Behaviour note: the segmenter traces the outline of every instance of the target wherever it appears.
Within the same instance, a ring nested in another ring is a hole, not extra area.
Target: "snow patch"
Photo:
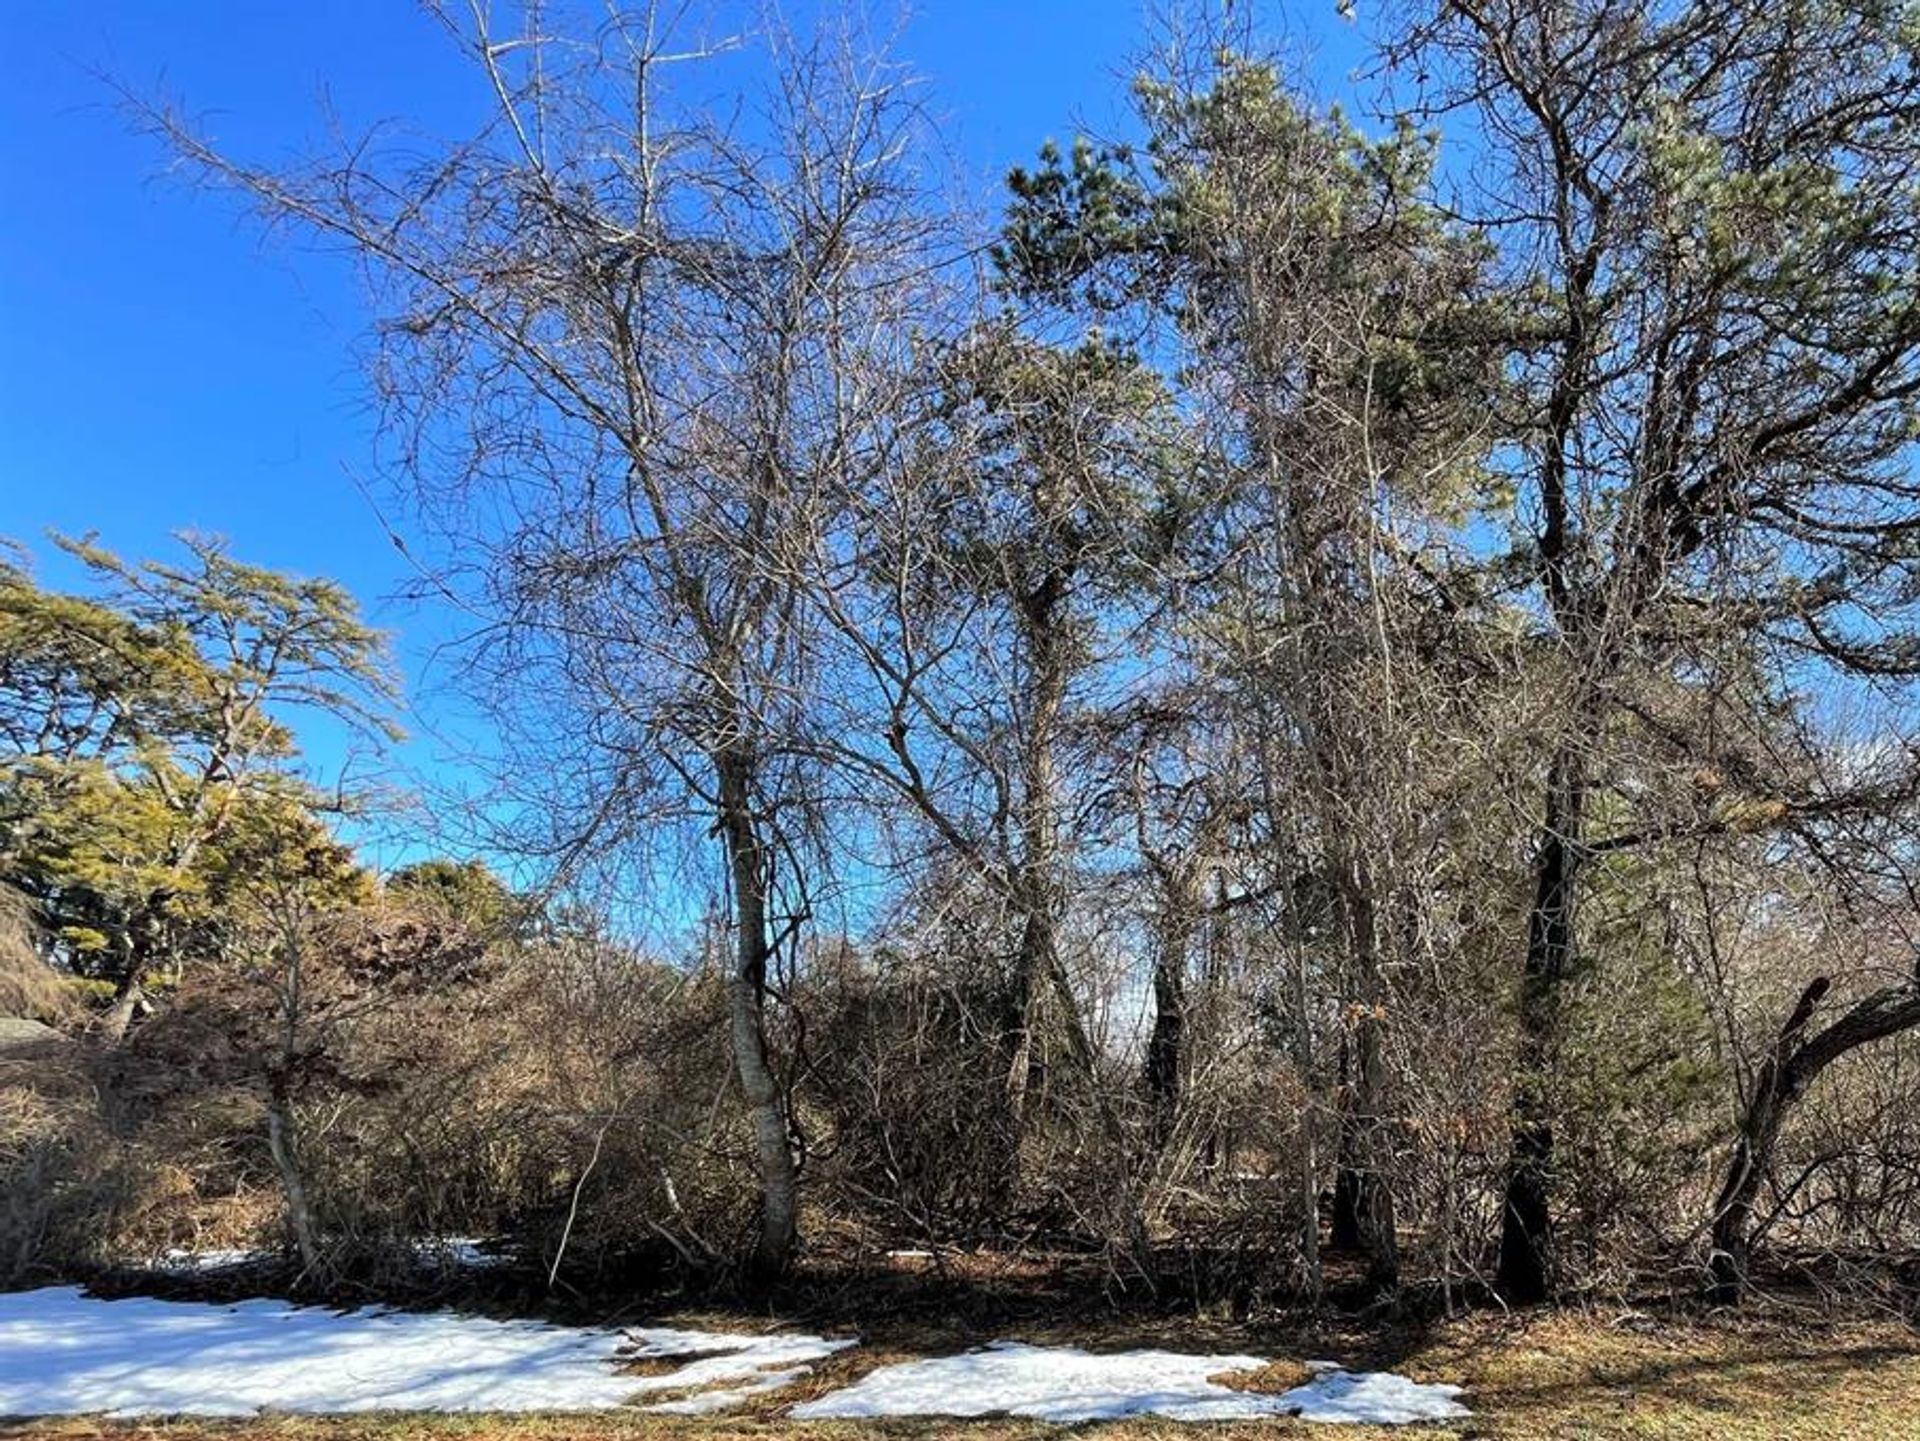
[[[429,1238],[411,1243],[411,1249],[417,1261],[428,1264],[439,1263],[455,1269],[492,1269],[512,1265],[514,1257],[505,1251],[490,1251],[483,1249],[488,1243],[482,1239],[465,1237]]]
[[[484,1270],[512,1265],[514,1258],[508,1251],[484,1249],[493,1243],[473,1237],[424,1237],[405,1244],[416,1265],[445,1270]],[[152,1261],[141,1263],[141,1268],[169,1275],[209,1274],[282,1260],[282,1253],[267,1249],[218,1249],[196,1250],[173,1247]]]
[[[164,1414],[248,1415],[267,1410],[318,1413],[381,1410],[482,1411],[576,1411],[615,1408],[646,1394],[745,1380],[738,1397],[787,1383],[813,1361],[853,1342],[787,1335],[765,1337],[654,1328],[632,1332],[435,1313],[335,1311],[264,1299],[229,1305],[92,1297],[71,1286],[0,1295],[0,1416],[105,1413],[121,1416]],[[634,1376],[618,1369],[626,1359],[697,1357],[666,1375]],[[699,1397],[709,1410],[735,1403]]]
[[[647,1402],[646,1410],[693,1416],[723,1411],[796,1382],[813,1364],[856,1342],[793,1334],[755,1335],[662,1328],[582,1328],[436,1312],[336,1311],[263,1299],[224,1305],[139,1298],[104,1300],[68,1286],[0,1295],[0,1416],[107,1413],[118,1416],[173,1414],[244,1416],[259,1412],[470,1411],[589,1411]],[[1295,1415],[1317,1421],[1387,1424],[1463,1418],[1458,1386],[1423,1384],[1389,1373],[1353,1373],[1315,1362],[1313,1379],[1281,1395],[1234,1391],[1212,1378],[1265,1365],[1261,1357],[1140,1351],[1110,1354],[999,1341],[979,1351],[881,1368],[848,1387],[793,1409],[796,1419],[1013,1414],[1066,1423],[1149,1414],[1182,1422]],[[662,1374],[639,1376],[620,1369],[635,1359],[681,1362]]]
[[[644,1407],[651,1412],[696,1415],[729,1409],[753,1396],[786,1387],[806,1373],[811,1364],[857,1343],[849,1339],[832,1340],[808,1335],[778,1334],[760,1336],[663,1328],[638,1328],[627,1333],[638,1345],[627,1360],[691,1358],[686,1365],[663,1375],[630,1378],[641,1392],[711,1387],[732,1381],[749,1383]]]
[[[181,1248],[168,1249],[157,1261],[151,1263],[151,1269],[170,1274],[193,1274],[217,1272],[252,1264],[267,1258],[272,1254],[266,1251],[245,1249],[216,1249],[195,1251]]]
[[[1469,1416],[1471,1411],[1454,1399],[1461,1394],[1461,1387],[1439,1383],[1421,1383],[1398,1374],[1385,1372],[1350,1372],[1336,1367],[1323,1370],[1310,1381],[1277,1397],[1283,1408],[1311,1421],[1387,1425],[1454,1419]]]
[[[793,1409],[795,1419],[852,1419],[937,1415],[971,1417],[1002,1413],[1066,1424],[1150,1414],[1174,1421],[1218,1421],[1294,1415],[1312,1421],[1390,1424],[1456,1419],[1471,1414],[1456,1400],[1460,1387],[1419,1383],[1395,1374],[1322,1370],[1310,1381],[1280,1395],[1232,1390],[1211,1378],[1267,1365],[1263,1358],[1243,1355],[1199,1355],[1154,1351],[1096,1354],[1072,1347],[1045,1347],[1002,1341],[961,1355],[882,1367],[850,1386]]]

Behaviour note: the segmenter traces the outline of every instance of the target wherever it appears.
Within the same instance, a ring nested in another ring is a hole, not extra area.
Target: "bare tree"
[[[805,814],[814,794],[800,746],[813,672],[803,583],[830,528],[828,513],[886,420],[863,377],[887,369],[906,332],[903,301],[926,264],[921,182],[911,166],[917,119],[902,75],[843,35],[806,43],[775,26],[745,36],[704,36],[671,8],[616,9],[593,34],[553,36],[530,8],[523,33],[501,34],[479,2],[438,11],[492,111],[473,139],[420,153],[372,136],[302,168],[274,171],[244,165],[169,112],[147,114],[181,157],[211,182],[240,189],[267,216],[346,247],[370,274],[383,315],[378,375],[405,474],[432,543],[419,552],[431,584],[477,616],[467,660],[508,736],[529,738],[508,781],[533,814],[555,867],[648,862],[674,822],[712,838],[732,915],[730,1042],[763,1190],[755,1269],[777,1275],[791,1259],[798,1227],[795,1142],[765,1018],[777,962],[808,917]],[[725,114],[698,101],[703,68],[756,56],[755,109]]]
[[[857,561],[834,588],[830,612],[846,647],[849,688],[862,710],[830,748],[841,767],[872,782],[1002,907],[1007,935],[1003,1029],[1009,1103],[1018,1123],[1037,1069],[1087,1081],[1094,1079],[1098,1054],[1063,942],[1075,881],[1095,837],[1088,805],[1099,738],[1087,719],[1136,635],[1126,592],[1151,547],[1150,517],[1174,425],[1154,377],[1131,356],[1093,338],[1073,348],[1030,338],[1004,317],[959,335],[933,362],[930,421],[904,462],[879,473],[861,501]]]

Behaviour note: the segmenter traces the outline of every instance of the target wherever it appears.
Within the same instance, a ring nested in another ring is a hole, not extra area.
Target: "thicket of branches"
[[[173,849],[130,898],[45,841],[84,784],[171,774],[126,730],[8,728],[17,824],[0,862],[50,912],[105,894],[111,927],[50,932],[45,955],[111,981],[107,1043],[48,1076],[9,1134],[17,1268],[173,1238],[207,1198],[267,1194],[310,1273],[349,1268],[354,1245],[476,1230],[517,1235],[553,1281],[574,1266],[769,1280],[848,1249],[1022,1247],[1097,1253],[1119,1288],[1318,1298],[1328,1280],[1526,1301],[1653,1276],[1737,1299],[1765,1257],[1909,1263],[1920,1244],[1920,981],[1915,876],[1920,340],[1920,71],[1907,7],[1723,0],[1686,5],[1458,1],[1396,12],[1379,50],[1395,108],[1371,131],[1312,101],[1246,32],[1168,33],[1135,88],[1138,140],[1045,148],[985,225],[956,209],[910,77],[841,33],[714,44],[650,11],[497,30],[485,4],[445,17],[490,114],[459,146],[366,142],[286,171],[251,168],[163,106],[139,112],[192,171],[365,263],[379,310],[377,384],[432,587],[484,619],[463,660],[502,737],[494,846],[601,912],[500,896],[441,910],[315,869],[253,885],[244,919],[180,925],[204,815],[162,795]],[[135,586],[116,619],[72,610],[74,654],[0,656],[4,685],[124,686],[99,654],[155,644]],[[323,703],[370,720],[383,682],[370,639],[330,598]],[[218,657],[191,693],[278,699],[256,656]],[[215,1047],[244,1106],[209,1126],[217,1070],[182,1059]],[[192,755],[206,747],[204,714],[148,695]],[[62,1186],[118,1198],[77,1232]],[[185,1171],[160,1205],[154,1165]]]

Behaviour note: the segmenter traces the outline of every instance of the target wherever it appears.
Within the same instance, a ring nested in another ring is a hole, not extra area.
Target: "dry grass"
[[[1454,1427],[1352,1428],[1316,1432],[1335,1441],[1433,1441],[1437,1438],[1485,1438],[1489,1441],[1772,1441],[1920,1441],[1920,1332],[1891,1322],[1661,1321],[1599,1313],[1565,1313],[1523,1320],[1484,1317],[1440,1328],[1422,1338],[1332,1345],[1333,1354],[1354,1364],[1390,1363],[1418,1378],[1463,1383],[1476,1416]],[[1309,1431],[1303,1423],[1284,1421],[1208,1426],[1133,1421],[1070,1428],[1010,1420],[800,1424],[780,1419],[788,1404],[836,1387],[875,1366],[915,1354],[891,1340],[833,1358],[799,1385],[737,1417],[667,1418],[633,1415],[551,1416],[378,1416],[351,1418],[270,1418],[239,1422],[180,1420],[129,1423],[59,1420],[0,1425],[0,1431],[32,1441],[77,1441],[84,1437],[163,1441],[544,1441],[725,1441],[779,1437],[786,1441],[1007,1441],[1066,1436],[1135,1441],[1243,1441]],[[1071,1337],[1062,1326],[1049,1337],[1098,1347],[1142,1338],[1083,1328]],[[1281,1363],[1241,1382],[1269,1390],[1297,1378],[1292,1366]]]
[[[30,904],[18,890],[0,883],[0,1016],[34,1019],[49,1023],[71,1020],[76,1010],[70,989],[57,973],[43,961],[33,943],[33,919]]]
[[[1487,1320],[1442,1331],[1408,1359],[1407,1369],[1424,1377],[1450,1379],[1465,1385],[1478,1417],[1462,1434],[1525,1441],[1535,1438],[1675,1438],[1751,1441],[1797,1438],[1920,1441],[1920,1332],[1894,1323],[1648,1322],[1629,1316],[1566,1314],[1517,1324]]]

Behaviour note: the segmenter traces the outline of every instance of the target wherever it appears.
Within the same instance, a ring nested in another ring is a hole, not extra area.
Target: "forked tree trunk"
[[[752,1260],[752,1272],[761,1283],[779,1278],[790,1266],[797,1239],[797,1175],[781,1091],[769,1061],[765,1029],[765,997],[770,948],[767,924],[767,858],[752,811],[751,759],[735,748],[722,750],[714,759],[719,785],[720,828],[727,848],[734,902],[734,964],[728,983],[730,1041],[734,1064],[749,1114],[761,1191],[761,1226]]]
[[[1529,914],[1527,948],[1520,1002],[1520,1041],[1496,1286],[1509,1304],[1535,1304],[1548,1298],[1553,1284],[1553,1244],[1550,1197],[1554,1142],[1546,1073],[1556,1046],[1561,985],[1570,967],[1574,941],[1575,890],[1580,862],[1585,796],[1584,766],[1578,751],[1569,745],[1556,756],[1549,781],[1546,811],[1535,867],[1536,893]]]
[[[1186,964],[1193,937],[1198,900],[1196,888],[1169,877],[1162,890],[1162,912],[1157,918],[1152,980],[1154,1016],[1143,1059],[1142,1077],[1150,1109],[1153,1147],[1157,1151],[1165,1145],[1177,1120],[1181,1099],[1186,1012]]]
[[[1859,1046],[1920,1026],[1920,970],[1912,979],[1871,993],[1823,1029],[1802,1040],[1815,1010],[1830,988],[1830,978],[1819,977],[1808,986],[1779,1033],[1744,1103],[1737,1140],[1712,1218],[1710,1266],[1713,1298],[1727,1304],[1737,1302],[1748,1286],[1751,1267],[1755,1205],[1764,1178],[1768,1174],[1784,1120],[1825,1067]]]

